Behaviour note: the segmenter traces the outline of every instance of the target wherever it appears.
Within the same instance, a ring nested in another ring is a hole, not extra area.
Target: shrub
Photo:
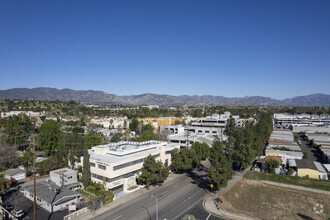
[[[303,152],[303,159],[308,159],[308,153],[307,152]]]

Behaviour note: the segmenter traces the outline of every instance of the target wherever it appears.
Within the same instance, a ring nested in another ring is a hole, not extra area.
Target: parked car
[[[7,210],[9,211],[13,209],[13,206],[11,204],[7,204],[6,207]]]
[[[19,218],[24,216],[25,214],[26,213],[22,210],[20,209],[16,209],[18,210],[14,210],[16,211],[15,216],[15,217]]]

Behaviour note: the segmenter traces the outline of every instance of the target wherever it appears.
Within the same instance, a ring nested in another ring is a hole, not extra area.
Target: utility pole
[[[153,195],[150,195],[150,197],[155,198],[156,202],[156,220],[158,220],[158,198]]]
[[[36,173],[35,158],[35,137],[33,134],[33,169],[34,177],[33,175],[34,181],[33,179],[34,187],[34,191],[33,196],[34,194],[33,198],[34,196],[34,204],[33,208],[34,212],[33,216],[33,220],[36,220]]]

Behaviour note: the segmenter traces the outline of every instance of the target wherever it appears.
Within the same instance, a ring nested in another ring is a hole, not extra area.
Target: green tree
[[[178,150],[180,149],[174,149],[171,153],[171,161],[172,161],[171,165],[172,169],[176,172],[182,173],[192,168],[197,166],[200,162],[200,158],[194,150],[188,149],[184,149]]]
[[[134,117],[129,125],[129,129],[130,127],[131,131],[133,131],[137,132],[138,131],[138,127],[139,121],[135,118]]]
[[[7,143],[11,145],[20,146],[26,145],[28,143],[29,135],[33,132],[34,128],[30,119],[27,115],[23,114],[18,114],[20,115],[15,115],[5,119],[1,119],[4,121],[5,130],[4,132],[7,136]]]
[[[212,166],[208,169],[208,174],[216,189],[220,189],[221,187],[226,186],[229,179],[231,179],[233,173],[231,160],[227,154],[226,156],[224,149],[225,145],[217,138],[213,142],[210,154],[210,161]]]
[[[141,184],[143,184],[148,188],[149,188],[150,184],[163,183],[167,178],[169,174],[169,167],[165,166],[164,165],[161,161],[156,161],[154,156],[150,155],[144,160],[143,168],[142,169],[142,173],[139,175],[138,180]]]
[[[204,160],[210,156],[210,147],[205,143],[194,142],[192,145],[192,150],[197,154],[200,159],[200,160]]]
[[[85,147],[84,153],[83,164],[82,181],[83,184],[85,188],[87,188],[91,181],[91,177],[90,166],[89,157],[87,149]]]
[[[308,159],[308,153],[307,152],[303,152],[303,159]]]
[[[0,189],[3,194],[5,190],[5,189],[10,187],[11,183],[11,181],[5,178],[4,175],[5,174],[0,174]]]
[[[279,162],[277,160],[271,159],[272,160],[267,160],[266,163],[266,169],[269,173],[274,174],[275,172],[275,168],[279,167]]]
[[[120,139],[122,135],[121,133],[117,133],[115,134],[114,134],[110,140],[110,142],[118,142],[122,139]]]
[[[63,136],[63,132],[61,130],[61,124],[53,120],[49,120],[44,123],[41,126],[39,130],[38,140],[40,149],[44,151],[45,152],[47,156],[52,155],[53,155],[59,146]]]
[[[112,129],[113,128],[113,124],[114,120],[112,119],[110,119],[110,124],[109,129]]]
[[[74,133],[84,133],[85,131],[82,127],[76,126],[75,126],[72,131]]]
[[[127,142],[131,134],[131,130],[130,129],[126,129],[125,133],[126,139]]]
[[[92,147],[97,145],[101,145],[103,143],[104,139],[103,135],[101,134],[89,133],[85,135],[84,136],[84,141],[87,145],[89,149]]]
[[[41,121],[44,122],[46,118],[46,116],[40,116]]]
[[[148,124],[144,126],[142,132],[140,136],[137,140],[137,141],[144,142],[142,141],[154,140],[158,140],[159,138],[159,136],[153,132],[153,127],[150,125]]]

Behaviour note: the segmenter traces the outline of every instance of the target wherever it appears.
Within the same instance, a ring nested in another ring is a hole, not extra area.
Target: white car
[[[19,218],[25,215],[24,211],[20,209],[16,209],[18,210],[14,210],[10,212],[17,218]]]

